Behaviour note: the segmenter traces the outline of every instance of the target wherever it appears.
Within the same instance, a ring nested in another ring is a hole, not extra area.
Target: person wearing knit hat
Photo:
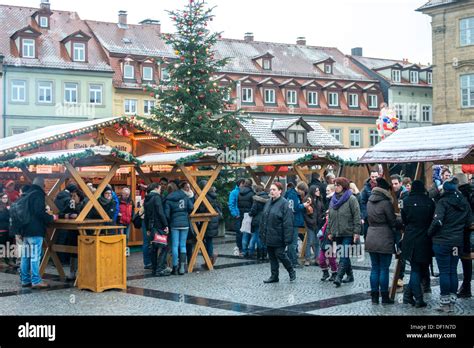
[[[458,283],[457,267],[464,240],[464,231],[471,226],[471,208],[461,192],[457,190],[459,182],[457,178],[453,177],[445,181],[443,185],[444,192],[437,203],[433,221],[428,231],[428,235],[432,238],[433,248],[440,273],[440,287],[441,291],[440,304],[438,310],[444,313],[450,313],[454,311],[454,307],[457,299]],[[457,253],[452,251],[457,249]]]

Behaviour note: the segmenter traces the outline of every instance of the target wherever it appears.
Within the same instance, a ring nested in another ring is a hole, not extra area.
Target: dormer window
[[[86,60],[86,44],[84,43],[79,43],[75,42],[73,45],[73,61],[80,62],[85,62]]]
[[[134,79],[135,77],[134,66],[129,64],[125,64],[124,67],[124,79]]]
[[[401,81],[401,71],[399,70],[392,70],[392,82],[400,83]]]
[[[290,144],[299,145],[305,145],[306,143],[307,133],[304,131],[289,131],[288,134],[288,141]]]
[[[36,53],[35,44],[35,40],[33,39],[22,39],[22,51],[21,56],[24,58],[36,58],[36,56],[35,51]]]
[[[269,59],[263,59],[263,69],[266,70],[271,70],[271,60]]]
[[[39,19],[39,26],[42,28],[49,28],[49,17],[44,16],[40,16]]]
[[[325,64],[324,69],[326,70],[324,70],[326,74],[332,74],[332,65],[330,64]]]
[[[410,73],[410,83],[414,84],[418,84],[419,82],[419,72],[417,71],[411,70]]]
[[[252,59],[261,69],[266,70],[272,70],[272,59],[275,57],[269,52],[264,53],[266,54],[255,56],[257,57],[252,58]]]

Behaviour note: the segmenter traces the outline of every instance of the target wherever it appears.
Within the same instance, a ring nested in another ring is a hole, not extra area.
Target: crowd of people
[[[433,184],[427,189],[421,181],[395,175],[391,176],[388,183],[378,171],[372,171],[361,191],[349,179],[328,173],[322,181],[319,174],[313,174],[309,185],[302,181],[288,182],[285,188],[280,182],[274,182],[268,190],[244,178],[238,180],[228,199],[228,208],[235,222],[236,242],[235,252],[239,257],[264,261],[269,259],[271,274],[265,283],[279,283],[279,263],[283,264],[289,275],[290,282],[296,280],[296,269],[313,265],[321,267],[321,282],[330,282],[337,288],[355,281],[352,259],[368,252],[371,264],[370,281],[372,303],[394,304],[389,295],[389,270],[395,255],[399,255],[401,266],[399,286],[403,288],[406,264],[410,265],[410,279],[404,290],[403,302],[421,308],[426,306],[422,295],[431,291],[430,276],[433,272],[433,257],[438,265],[441,293],[439,310],[450,313],[458,297],[465,298],[471,297],[472,262],[469,257],[461,259],[464,276],[462,287],[458,289],[457,269],[460,257],[471,254],[472,246],[471,230],[473,225],[474,193],[473,185],[465,174],[452,175],[448,168],[435,167]],[[155,276],[184,275],[193,251],[196,233],[189,215],[195,210],[195,194],[188,182],[163,178],[159,182],[140,187],[144,190],[144,203],[136,207],[131,197],[131,188],[123,187],[119,195],[108,185],[97,200],[110,219],[109,225],[121,225],[128,240],[132,223],[143,232],[143,266]],[[32,185],[26,185],[17,191],[14,182],[5,183],[0,204],[0,244],[15,243],[22,249],[20,270],[21,286],[39,289],[49,287],[41,278],[39,270],[43,242],[48,224],[57,219],[75,219],[87,203],[86,195],[72,181],[57,196],[54,202],[59,212],[57,217],[46,204],[43,179],[37,177]],[[209,223],[204,242],[213,265],[217,259],[213,243],[224,215],[223,209],[218,202],[216,188],[212,187],[207,194],[207,199],[218,214]],[[77,234],[59,230],[58,244],[77,246]],[[69,259],[70,266],[69,279],[74,281],[77,270],[77,255]],[[298,251],[299,241],[304,239],[304,231],[307,235],[306,249]],[[4,258],[8,267],[18,267],[15,258]],[[94,207],[86,217],[91,219],[101,218]],[[196,208],[198,213],[209,213],[205,203]],[[198,186],[203,190],[208,181],[200,181]],[[304,254],[303,262],[299,263],[299,251]],[[90,190],[95,191],[94,185],[88,185]],[[171,267],[167,267],[170,253]],[[397,203],[401,214],[396,214]]]

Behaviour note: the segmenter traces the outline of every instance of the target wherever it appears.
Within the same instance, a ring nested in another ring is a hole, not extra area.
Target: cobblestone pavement
[[[402,294],[398,292],[395,306],[371,305],[369,297],[370,262],[367,258],[353,260],[355,282],[336,289],[332,283],[320,281],[321,271],[319,267],[311,266],[297,270],[297,281],[291,284],[285,270],[280,267],[280,283],[267,285],[262,283],[270,274],[269,264],[240,258],[234,255],[234,244],[231,240],[220,241],[215,246],[216,252],[220,254],[216,264],[216,270],[210,272],[199,267],[203,262],[201,256],[197,262],[198,268],[191,274],[161,278],[151,277],[150,272],[143,269],[142,253],[133,253],[128,259],[128,289],[124,291],[107,291],[103,293],[94,293],[87,291],[80,291],[69,283],[60,282],[54,267],[49,266],[45,278],[53,287],[46,291],[34,291],[20,287],[18,274],[0,265],[0,295],[2,303],[0,307],[0,315],[181,315],[235,315],[313,315],[358,316],[440,315],[435,310],[439,296],[439,278],[432,278],[433,293],[424,296],[429,308],[417,309],[401,303]],[[474,315],[474,300],[459,300],[456,305],[454,315]],[[392,261],[391,270],[396,266]],[[461,267],[458,274],[462,274]]]

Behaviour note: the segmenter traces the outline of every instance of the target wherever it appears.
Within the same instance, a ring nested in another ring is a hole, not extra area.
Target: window
[[[297,131],[290,131],[292,132],[288,132],[288,141],[290,144],[294,144],[303,145],[306,143],[306,139],[305,132]]]
[[[461,103],[462,107],[474,107],[474,74],[470,74],[472,75],[465,75],[461,76]]]
[[[415,84],[417,84],[419,81],[419,72],[417,71],[410,71],[410,83]]]
[[[275,96],[275,90],[273,89],[265,89],[265,104],[274,104],[276,103]]]
[[[124,78],[127,79],[135,79],[134,65],[126,64],[124,67]]]
[[[426,105],[422,106],[422,122],[431,122],[432,106],[430,105]]]
[[[168,70],[169,69],[163,68],[161,70],[161,80],[164,81],[170,81],[170,76]]]
[[[39,23],[41,28],[48,28],[49,26],[49,21],[48,17],[41,16],[39,19],[40,19]]]
[[[337,141],[341,142],[342,140],[342,133],[341,129],[330,129],[330,133]]]
[[[358,96],[357,94],[349,94],[349,107],[359,107],[359,103]]]
[[[28,131],[28,128],[26,127],[12,127],[11,130],[11,134],[12,136],[15,135],[24,133]]]
[[[473,45],[474,43],[474,17],[470,17],[472,18],[467,18],[460,20],[460,45],[462,46]]]
[[[394,108],[398,119],[401,121],[404,119],[404,105],[402,104],[395,104]]]
[[[64,94],[64,99],[65,103],[70,103],[74,104],[78,102],[78,84],[76,83],[65,83]]]
[[[144,114],[146,115],[150,115],[155,105],[155,101],[151,100],[145,100],[144,103]]]
[[[26,102],[26,81],[13,80],[11,83],[11,102]]]
[[[151,67],[143,67],[143,80],[150,81],[154,80],[153,79],[153,68]]]
[[[242,102],[247,103],[252,103],[253,101],[253,89],[251,88],[242,88]]]
[[[332,93],[328,93],[328,95],[329,103],[328,101],[329,106],[334,107],[338,107],[339,105],[339,97],[338,93],[330,92]]]
[[[414,104],[412,103],[408,105],[408,121],[412,121],[414,122],[418,121],[418,104]]]
[[[52,94],[53,86],[52,82],[43,81],[38,83],[38,103],[52,103]]]
[[[86,47],[85,43],[74,43],[73,46],[73,60],[77,62],[85,62],[86,60]]]
[[[325,73],[328,74],[332,74],[332,65],[328,64],[325,64]]]
[[[298,103],[297,96],[297,92],[293,90],[288,90],[287,93],[287,104],[290,105],[297,105]]]
[[[101,85],[95,84],[91,84],[89,87],[89,102],[90,104],[101,105],[103,100],[103,86]]]
[[[318,97],[318,92],[311,91],[307,93],[308,105],[311,106],[317,106],[319,104]]]
[[[370,130],[370,136],[369,134],[370,140],[370,147],[372,147],[379,143],[380,139],[379,135],[377,130]]]
[[[131,115],[135,115],[137,112],[137,100],[131,99],[125,99],[125,114]]]
[[[271,60],[267,59],[263,59],[263,69],[266,70],[271,70]]]
[[[432,72],[427,72],[427,83],[431,85],[432,85]]]
[[[225,89],[223,93],[223,101],[228,102],[230,101],[231,97],[230,92],[231,94],[230,89]]]
[[[351,129],[350,132],[350,143],[351,147],[357,147],[355,148],[361,147],[361,130],[353,129]]]
[[[25,58],[35,58],[35,40],[33,39],[23,39],[22,42],[22,57]]]
[[[397,83],[401,82],[401,71],[399,70],[392,70],[392,80],[393,82],[397,82]]]
[[[378,96],[376,95],[368,95],[368,107],[372,109],[377,108],[378,108]]]

